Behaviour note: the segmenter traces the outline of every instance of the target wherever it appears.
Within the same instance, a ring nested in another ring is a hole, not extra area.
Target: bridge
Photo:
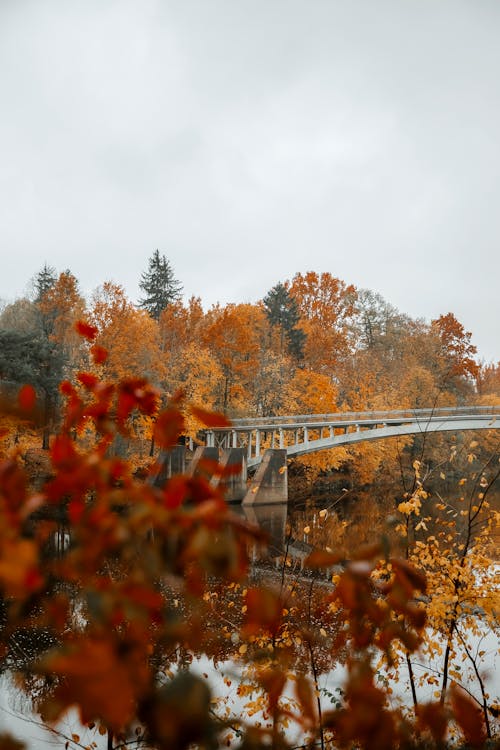
[[[433,432],[500,429],[500,406],[472,406],[427,409],[354,412],[234,419],[229,427],[207,429],[200,433],[206,444],[197,448],[188,465],[187,472],[193,475],[203,470],[203,458],[219,462],[223,470],[221,476],[212,477],[212,483],[223,483],[227,500],[242,502],[247,505],[287,502],[287,460],[292,457],[360,442],[419,434],[426,435]],[[158,472],[152,481],[160,487],[169,476],[186,471],[186,447],[179,445],[161,455]],[[257,470],[248,488],[248,468]]]
[[[288,458],[360,442],[417,434],[424,435],[435,432],[494,429],[500,429],[500,406],[441,407],[440,408],[299,415],[242,419],[233,419],[230,427],[205,430],[205,444],[207,449],[224,456],[229,464],[242,464],[241,479],[246,481],[246,469],[254,467],[259,468],[250,487],[242,501],[248,504],[263,502],[285,502],[287,498],[286,466]]]
[[[302,415],[241,419],[233,419],[230,427],[206,430],[206,446],[222,449],[245,447],[247,465],[249,469],[260,464],[266,449],[285,449],[288,457],[296,456],[359,442],[406,435],[446,431],[456,431],[500,428],[500,406],[475,406],[432,409],[398,410]]]

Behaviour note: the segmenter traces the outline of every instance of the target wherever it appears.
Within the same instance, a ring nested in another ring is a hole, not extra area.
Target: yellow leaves
[[[237,695],[241,697],[245,697],[254,693],[256,689],[255,685],[244,683],[240,683],[238,686],[237,691]]]
[[[422,529],[427,530],[427,527],[424,521],[422,520],[416,525],[415,530],[417,531]]]
[[[421,508],[421,502],[420,498],[418,494],[413,494],[409,499],[398,504],[398,510],[403,514],[408,516],[413,514],[419,517]]]

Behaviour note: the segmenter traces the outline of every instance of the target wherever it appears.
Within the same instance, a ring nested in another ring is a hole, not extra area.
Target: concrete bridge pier
[[[245,448],[240,448],[234,447],[223,450],[220,462],[222,476],[216,479],[218,486],[222,488],[227,502],[241,502],[247,493],[247,457]]]
[[[198,446],[195,451],[191,461],[189,461],[186,474],[191,477],[201,474],[211,475],[209,468],[209,464],[204,466],[204,461],[218,463],[219,459],[219,453],[217,448],[211,447]]]
[[[186,447],[183,445],[177,445],[166,450],[162,450],[159,455],[157,460],[158,468],[157,474],[150,480],[155,487],[164,487],[168,479],[177,474],[184,474],[186,467]]]
[[[243,505],[269,504],[286,503],[288,499],[287,464],[287,449],[268,449],[265,453],[263,459],[243,500]]]

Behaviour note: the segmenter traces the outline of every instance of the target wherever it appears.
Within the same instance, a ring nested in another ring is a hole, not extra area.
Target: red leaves
[[[475,701],[460,687],[454,682],[450,689],[451,704],[454,712],[454,717],[461,729],[468,744],[475,748],[479,748],[483,747],[486,740],[486,735],[483,716],[479,707]]]
[[[43,579],[38,567],[38,550],[35,542],[25,539],[3,540],[0,558],[0,590],[4,596],[22,599],[40,588],[43,583]]]
[[[439,702],[432,702],[418,705],[416,709],[418,725],[421,730],[428,729],[431,733],[434,740],[440,747],[445,739],[448,723],[448,712],[444,705]]]
[[[26,476],[24,472],[14,460],[5,460],[0,463],[0,497],[8,512],[12,514],[9,520],[15,523],[15,515],[25,501],[26,495]]]
[[[250,634],[254,634],[263,630],[268,631],[272,634],[276,633],[281,622],[282,614],[282,602],[280,597],[274,592],[265,588],[250,588],[247,592],[245,599],[245,603],[247,608],[245,626],[245,631]]]
[[[53,465],[56,469],[68,471],[76,465],[78,461],[78,456],[72,439],[67,435],[62,434],[57,436],[54,440],[51,450],[51,456]]]
[[[329,552],[325,550],[316,549],[311,552],[304,562],[304,566],[308,568],[315,569],[328,568],[341,562],[345,555],[338,553]]]
[[[87,323],[84,321],[80,320],[75,323],[75,328],[78,334],[90,341],[92,341],[96,338],[98,331],[97,327]]]
[[[396,727],[393,714],[385,708],[386,697],[385,692],[374,684],[373,671],[368,663],[362,660],[353,659],[348,663],[349,673],[349,679],[345,691],[346,707],[325,715],[324,719],[325,725],[333,730],[337,741],[335,746],[348,747],[354,746],[376,750],[385,750],[401,746],[396,741]]]
[[[177,443],[179,437],[183,432],[185,428],[185,423],[183,413],[175,406],[161,412],[158,417],[155,423],[153,432],[156,443],[161,447],[166,449],[173,446]]]
[[[143,378],[124,380],[118,386],[116,414],[118,427],[121,431],[125,429],[125,423],[134,409],[137,409],[144,414],[151,416],[156,412],[159,400],[158,392]]]
[[[268,700],[269,710],[272,714],[276,708],[285,686],[287,678],[286,674],[282,669],[276,668],[271,668],[262,671],[259,675],[259,682],[268,694]]]
[[[18,399],[19,405],[22,411],[30,413],[34,409],[36,402],[36,392],[33,386],[27,384],[22,386],[18,394]]]
[[[339,632],[338,645],[342,644],[347,637],[351,638],[354,649],[364,649],[373,644],[388,652],[393,640],[400,640],[410,652],[419,645],[421,631],[425,625],[426,617],[425,611],[414,599],[416,592],[424,589],[426,584],[423,574],[404,560],[390,559],[391,573],[387,572],[382,581],[377,580],[378,574],[374,579],[375,563],[368,558],[379,550],[377,545],[373,548],[366,548],[365,558],[349,562],[339,579],[335,591],[331,598],[340,602],[347,618],[347,628]]]
[[[425,574],[407,561],[400,558],[392,559],[392,567],[396,580],[404,589],[407,596],[412,596],[416,589],[425,594],[427,587],[427,583]]]
[[[209,428],[222,427],[228,427],[232,424],[225,415],[207,410],[191,405],[190,408],[191,413],[204,425]]]
[[[64,651],[56,652],[46,657],[41,664],[41,670],[47,674],[61,676],[64,680],[56,690],[55,700],[50,700],[44,707],[44,714],[53,722],[68,708],[73,705],[78,705],[83,724],[98,719],[104,722],[110,729],[118,731],[129,724],[135,715],[137,701],[146,691],[149,679],[149,672],[144,644],[130,644],[125,648],[113,643],[112,639],[95,634],[73,644]]]
[[[26,745],[22,742],[18,741],[9,734],[2,732],[0,735],[0,750],[26,750]]]
[[[317,717],[315,707],[314,687],[310,680],[306,676],[299,674],[296,679],[295,686],[295,691],[297,698],[302,710],[302,714],[310,726],[313,726]]]
[[[90,350],[94,363],[97,365],[103,364],[107,360],[108,356],[108,350],[101,346],[96,344],[96,345],[92,346]]]
[[[92,373],[81,372],[76,375],[78,381],[88,390],[93,390],[99,381],[98,377]]]

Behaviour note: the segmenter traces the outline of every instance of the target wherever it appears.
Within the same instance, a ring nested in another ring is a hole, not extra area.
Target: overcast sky
[[[275,284],[305,270],[327,271],[349,283],[379,292],[402,311],[427,320],[452,310],[466,327],[485,360],[500,360],[500,2],[493,0],[88,0],[0,0],[0,299],[10,300],[25,293],[28,281],[46,261],[60,271],[70,267],[86,294],[107,278],[123,284],[133,300],[138,300],[138,279],[155,247],[168,257],[188,296],[199,295],[206,306],[218,301],[257,301]]]

